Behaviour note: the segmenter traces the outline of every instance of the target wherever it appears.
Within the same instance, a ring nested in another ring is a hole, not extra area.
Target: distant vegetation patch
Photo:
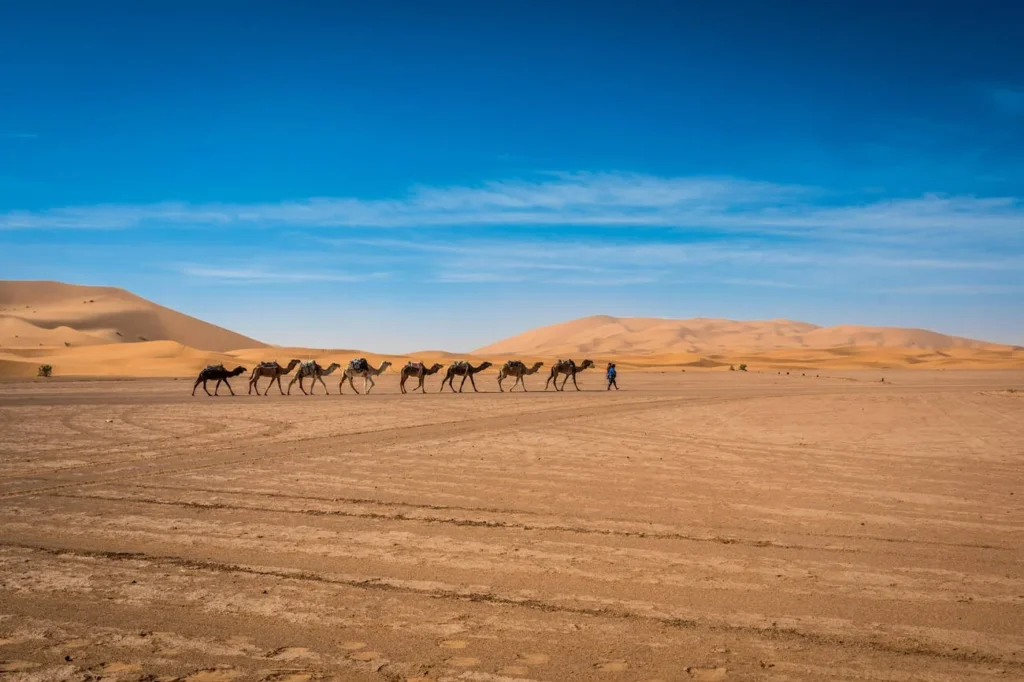
[[[48,364],[45,364],[38,367],[37,376],[42,377],[51,377],[53,370],[52,366]]]

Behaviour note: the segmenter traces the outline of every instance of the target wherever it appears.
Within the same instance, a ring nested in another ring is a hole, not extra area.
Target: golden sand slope
[[[161,306],[119,288],[83,286],[44,281],[0,281],[0,346],[4,349],[46,346],[71,347],[142,341],[173,341],[195,348],[220,351],[236,348],[263,346],[261,342]]]
[[[746,321],[700,318],[677,320],[654,318],[619,318],[608,316],[593,316],[532,330],[479,349],[475,353],[482,355],[510,353],[541,355],[639,355],[654,354],[734,352],[740,350],[755,352],[843,347],[930,350],[952,348],[996,348],[994,344],[941,334],[927,330],[846,325],[824,328],[807,323],[787,320]]]
[[[263,360],[315,359],[325,367],[334,362],[344,365],[354,357],[367,357],[375,366],[386,360],[394,365],[387,375],[395,378],[401,365],[410,360],[448,364],[458,358],[492,362],[491,375],[509,358],[545,362],[545,367],[528,383],[541,387],[553,361],[561,357],[592,358],[600,367],[589,374],[599,374],[607,362],[615,361],[622,370],[683,371],[722,371],[745,363],[754,371],[915,367],[936,369],[1024,367],[1024,350],[939,334],[924,330],[846,326],[823,328],[796,321],[741,322],[709,319],[675,320],[597,316],[534,330],[464,355],[432,350],[400,355],[383,355],[360,350],[272,347],[158,305],[120,289],[69,285],[52,282],[0,282],[0,377],[34,377],[40,365],[51,365],[56,376],[192,377],[207,364],[215,363],[250,368]]]

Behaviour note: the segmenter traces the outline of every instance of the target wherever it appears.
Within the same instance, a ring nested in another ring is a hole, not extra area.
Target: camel
[[[326,370],[315,361],[311,360],[299,364],[299,368],[289,385],[287,393],[290,395],[291,386],[298,382],[300,390],[306,395],[312,395],[315,389],[316,382],[319,381],[324,387],[325,391],[329,396],[329,391],[322,377],[331,374],[341,366],[337,363],[332,363]],[[307,394],[303,386],[302,379],[306,377],[311,378],[311,385],[310,392]]]
[[[515,377],[516,381],[510,389],[510,393],[518,385],[522,386],[523,391],[527,390],[525,386],[524,376],[535,374],[543,366],[544,362],[536,362],[533,366],[528,368],[522,361],[516,360],[510,360],[503,365],[498,374],[498,380],[499,390],[503,393],[502,383],[504,379],[510,376]]]
[[[270,377],[270,381],[264,394],[265,397],[276,380],[281,395],[285,394],[281,384],[281,377],[290,373],[301,361],[293,358],[285,368],[275,361],[261,363],[253,369],[249,382],[249,394],[251,394],[254,387],[258,396],[258,380],[262,377]]]
[[[413,362],[411,361],[402,368],[401,372],[400,389],[403,394],[407,393],[405,386],[406,380],[410,377],[418,377],[419,383],[414,391],[418,389],[425,393],[424,382],[425,376],[437,373],[444,365],[435,363],[432,367],[428,368],[421,362]]]
[[[392,363],[388,361],[383,361],[379,368],[373,368],[365,359],[361,358],[350,362],[348,367],[344,371],[339,386],[339,393],[342,392],[343,383],[347,380],[355,393],[359,393],[353,382],[353,377],[361,375],[364,379],[364,394],[368,394],[375,385],[374,376],[378,376],[384,372]],[[369,387],[366,386],[369,381]]]
[[[546,391],[551,381],[554,380],[556,391],[563,390],[566,383],[571,376],[575,387],[579,391],[580,390],[576,381],[576,374],[588,368],[596,367],[595,363],[589,359],[585,359],[581,365],[576,365],[574,361],[570,360],[559,360],[552,366],[549,377],[545,385]],[[558,374],[566,374],[565,378],[560,389],[557,383],[557,378]]]
[[[446,374],[441,384],[440,392],[443,388],[446,382],[454,393],[453,380],[455,376],[462,376],[459,392],[461,393],[467,377],[471,382],[474,392],[478,392],[473,375],[492,366],[491,362],[483,362],[479,367],[473,367],[468,361],[457,361],[448,367]]]
[[[229,371],[221,364],[217,365],[210,365],[204,368],[199,374],[193,387],[192,394],[194,397],[196,389],[201,383],[207,395],[218,396],[219,387],[222,382],[226,385],[233,396],[235,395],[228,382],[228,378],[238,376],[245,373],[247,369],[241,366]],[[207,388],[207,380],[217,380],[214,393],[210,394]]]

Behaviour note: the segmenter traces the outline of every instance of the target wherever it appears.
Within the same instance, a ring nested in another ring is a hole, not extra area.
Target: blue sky
[[[114,285],[269,342],[393,351],[433,348],[467,350],[538,325],[590,314],[719,317],[914,326],[1024,345],[1024,49],[1020,42],[1024,5],[947,2],[411,2],[38,2],[7,5],[0,17],[0,232],[4,277]]]

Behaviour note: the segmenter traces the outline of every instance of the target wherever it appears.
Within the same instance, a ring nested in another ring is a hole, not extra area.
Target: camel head
[[[439,363],[436,363],[430,368],[428,373],[432,374],[437,372],[444,367],[444,365]]]
[[[492,366],[492,362],[485,361],[478,367],[476,371],[482,371]]]
[[[535,372],[541,368],[544,364],[544,362],[535,362],[532,368],[532,372]]]
[[[383,361],[379,369],[379,372],[382,373],[389,367],[393,364],[389,361]]]
[[[289,372],[295,368],[301,361],[298,359],[291,359],[288,364],[287,367],[287,372]]]
[[[596,367],[596,365],[593,361],[589,359],[585,359],[582,364],[577,368],[581,370]]]
[[[247,372],[246,368],[242,366],[238,366],[230,372],[228,376],[238,376],[243,374]]]
[[[331,363],[326,369],[322,370],[321,374],[329,374],[333,372],[341,367],[341,365],[337,363]]]

